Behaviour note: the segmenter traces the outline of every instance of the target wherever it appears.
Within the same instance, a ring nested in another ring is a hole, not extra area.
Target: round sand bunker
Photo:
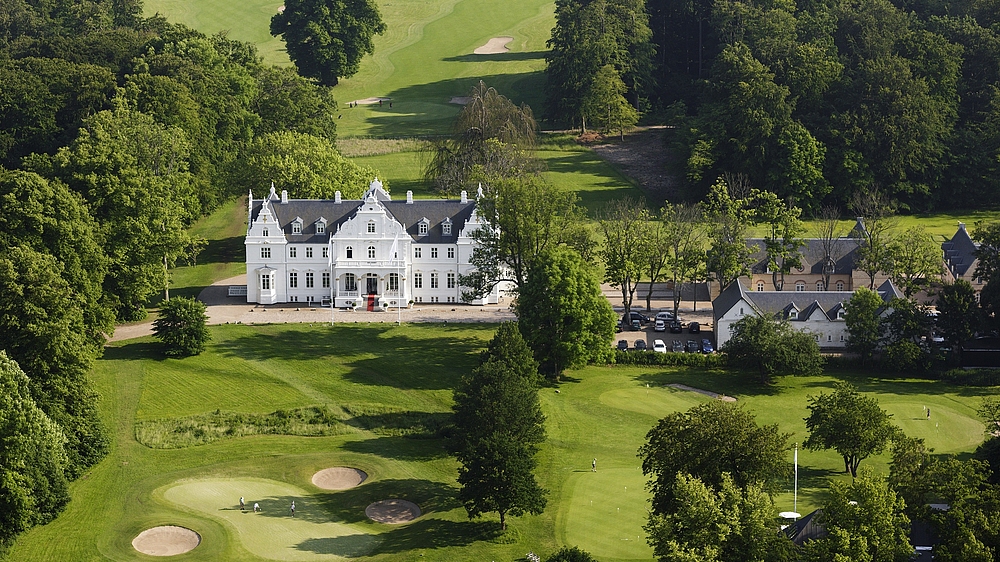
[[[134,538],[132,542],[133,547],[138,551],[145,554],[155,556],[170,556],[182,554],[191,551],[200,544],[201,537],[197,532],[180,526],[158,526],[144,531]]]
[[[365,510],[366,516],[377,522],[389,524],[397,524],[409,522],[420,516],[421,512],[419,507],[415,504],[406,500],[396,499],[389,499],[371,503]]]
[[[352,488],[357,486],[364,482],[367,478],[367,473],[358,469],[347,467],[333,467],[319,471],[312,476],[312,483],[319,488],[327,490],[343,490]]]

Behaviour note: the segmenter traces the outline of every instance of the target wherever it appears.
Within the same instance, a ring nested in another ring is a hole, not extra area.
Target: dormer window
[[[450,218],[446,218],[442,223],[441,228],[442,226],[442,234],[446,236],[450,236],[451,232],[452,224]]]
[[[845,319],[846,317],[846,311],[842,309],[840,310],[839,310],[837,315],[838,319]]]
[[[302,230],[302,223],[301,219],[297,218],[291,223],[292,230],[292,234],[301,234]]]
[[[425,218],[419,222],[418,231],[420,236],[424,236],[422,235],[427,235],[429,227],[429,221]]]
[[[789,311],[789,319],[794,320],[798,318],[798,311],[797,311],[793,309]]]
[[[320,220],[316,222],[316,226],[315,226],[317,235],[318,234],[324,234],[326,229],[326,224],[325,220],[320,219]]]
[[[374,220],[370,220],[367,224],[367,232],[371,234],[372,234],[376,232],[376,225]]]

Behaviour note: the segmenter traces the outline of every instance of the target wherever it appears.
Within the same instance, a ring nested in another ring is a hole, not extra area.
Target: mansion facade
[[[289,199],[286,190],[279,196],[272,185],[270,193],[263,199],[254,200],[251,191],[248,203],[248,230],[245,242],[247,270],[247,302],[263,304],[294,303],[379,310],[408,306],[412,303],[461,303],[463,294],[458,278],[474,271],[470,261],[475,244],[472,233],[481,226],[474,202],[463,191],[460,200],[414,200],[410,191],[404,201],[393,201],[376,178],[361,200],[342,200],[338,190],[333,200]],[[490,294],[471,304],[496,304],[503,295],[503,286],[496,286]]]

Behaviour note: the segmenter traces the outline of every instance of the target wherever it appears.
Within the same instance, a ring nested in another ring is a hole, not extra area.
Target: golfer
[[[259,503],[255,502],[253,506],[253,509],[254,513],[261,511],[261,509],[259,505]]]
[[[596,472],[596,458],[594,458],[592,462],[592,471],[595,472]]]
[[[244,497],[241,496],[239,500],[239,503],[241,511],[245,511],[245,504]]]
[[[290,507],[291,516],[294,517],[295,513],[295,504],[294,500],[293,500]]]

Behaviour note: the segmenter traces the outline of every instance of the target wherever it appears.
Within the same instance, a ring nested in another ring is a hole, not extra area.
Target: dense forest
[[[754,187],[771,191],[813,214],[827,203],[845,207],[855,192],[878,189],[908,210],[1000,205],[1000,3],[995,0],[800,0],[647,0],[645,13],[636,18],[634,2],[627,0],[557,1],[557,27],[553,34],[549,71],[549,116],[576,125],[579,119],[571,107],[605,63],[616,67],[629,91],[626,97],[640,108],[676,127],[667,139],[673,160],[673,172],[687,184],[690,199],[699,200],[721,174],[743,174]]]

